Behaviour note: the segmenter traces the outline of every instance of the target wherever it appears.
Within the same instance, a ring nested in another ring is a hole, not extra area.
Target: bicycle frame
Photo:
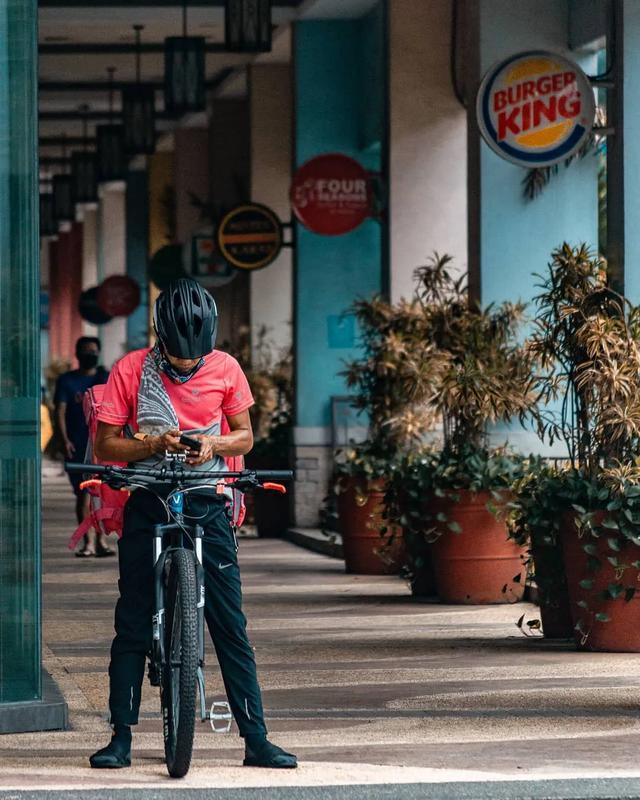
[[[193,537],[196,580],[198,643],[199,664],[197,675],[200,703],[200,715],[202,723],[211,717],[206,708],[206,693],[203,668],[205,660],[205,620],[204,616],[205,600],[204,568],[202,561],[202,544],[204,532],[202,526],[187,524],[184,517],[184,494],[176,491],[168,499],[168,506],[176,522],[154,525],[153,541],[155,612],[152,617],[153,635],[151,659],[161,681],[162,669],[165,662],[165,633],[164,582],[166,562],[172,551],[184,546],[183,535],[186,528]],[[166,534],[174,534],[172,543],[165,547],[164,543]],[[229,732],[231,725],[231,713],[222,716],[229,721],[225,732]]]

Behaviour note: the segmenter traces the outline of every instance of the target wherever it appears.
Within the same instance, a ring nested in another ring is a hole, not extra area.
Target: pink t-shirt
[[[215,350],[205,357],[205,363],[189,381],[181,384],[174,383],[164,374],[160,375],[179,422],[181,431],[208,430],[220,426],[223,413],[227,418],[248,409],[254,402],[247,380],[238,362],[231,355]],[[143,363],[151,348],[147,348],[131,352],[118,361],[111,371],[97,419],[106,424],[128,426],[134,432],[138,431],[137,418],[138,395]]]

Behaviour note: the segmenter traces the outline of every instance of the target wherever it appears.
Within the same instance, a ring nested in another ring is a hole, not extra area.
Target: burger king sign
[[[594,93],[584,72],[574,63],[561,56],[543,51],[533,51],[510,57],[491,68],[482,81],[477,98],[477,117],[481,134],[491,149],[507,160],[524,167],[548,166],[564,160],[579,148],[591,131],[595,117]]]

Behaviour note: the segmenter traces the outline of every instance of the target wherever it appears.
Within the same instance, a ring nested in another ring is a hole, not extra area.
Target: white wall
[[[267,206],[277,213],[282,222],[288,222],[291,216],[289,193],[291,176],[292,92],[290,66],[282,64],[264,65],[252,65],[249,78],[251,130],[251,199]],[[292,256],[290,248],[284,248],[278,258],[268,267],[250,274],[250,304],[252,343],[256,343],[258,330],[265,325],[268,330],[268,337],[278,350],[290,347],[292,339]]]
[[[390,213],[391,300],[410,296],[413,290],[413,270],[424,263],[435,250],[453,255],[460,270],[466,269],[467,246],[466,135],[466,113],[453,94],[449,69],[450,49],[451,0],[394,0],[389,4],[390,94]]]
[[[98,214],[98,274],[100,282],[111,275],[126,275],[126,245],[125,186],[124,182],[115,182],[101,187]],[[108,323],[100,327],[100,334],[102,345],[102,363],[109,369],[115,361],[125,354],[127,337],[125,317],[115,317]]]

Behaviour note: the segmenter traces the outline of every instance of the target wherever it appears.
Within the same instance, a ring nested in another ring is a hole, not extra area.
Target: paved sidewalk
[[[115,772],[91,771],[86,764],[89,753],[106,742],[107,668],[117,581],[116,559],[77,559],[65,548],[72,519],[72,498],[64,476],[45,479],[44,578],[44,658],[69,703],[71,731],[0,736],[0,790],[134,788],[337,786],[351,784],[403,784],[410,785],[459,781],[522,780],[562,777],[639,776],[640,722],[640,657],[627,655],[577,654],[570,646],[522,637],[514,624],[522,612],[535,616],[534,606],[452,607],[414,602],[403,582],[395,577],[345,576],[340,562],[281,541],[246,539],[241,542],[246,608],[259,667],[270,730],[275,741],[297,752],[303,764],[298,771],[281,773],[239,768],[242,752],[237,735],[219,736],[199,724],[192,770],[178,785],[167,777],[162,760],[162,743],[157,691],[145,684],[142,721],[134,737],[134,768]],[[207,673],[208,700],[223,696],[215,658],[209,651]]]

